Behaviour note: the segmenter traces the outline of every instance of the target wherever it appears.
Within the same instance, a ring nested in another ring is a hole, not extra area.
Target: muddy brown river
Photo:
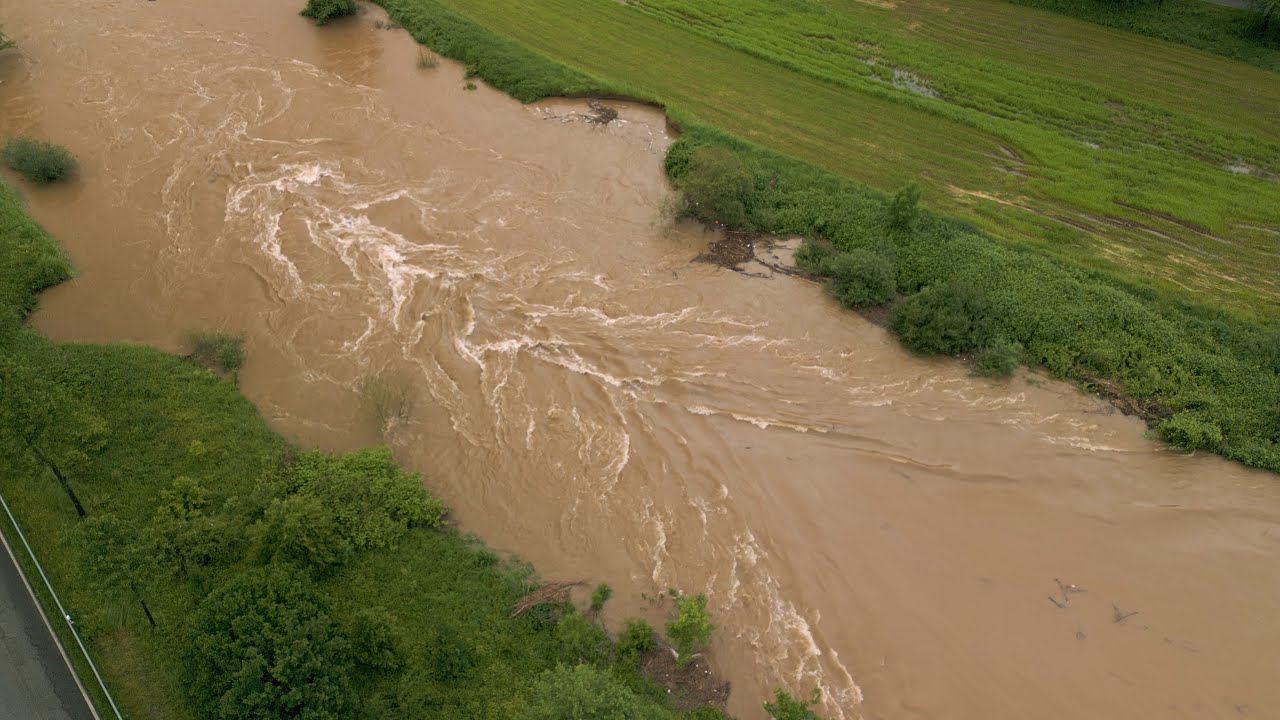
[[[409,388],[415,408],[386,438],[452,507],[461,526],[535,563],[544,577],[611,583],[610,621],[638,613],[659,621],[666,610],[644,599],[671,587],[708,592],[718,626],[709,660],[734,685],[729,709],[744,720],[762,719],[761,700],[777,684],[801,694],[820,686],[831,718],[1280,718],[1280,482],[1212,456],[1186,456],[1146,439],[1142,424],[1063,384],[1025,373],[1002,383],[971,378],[960,364],[909,357],[880,329],[835,306],[818,287],[791,277],[755,278],[694,261],[712,236],[660,220],[666,186],[660,160],[672,137],[660,113],[621,105],[621,119],[603,128],[584,121],[585,104],[563,100],[526,107],[485,86],[469,91],[456,64],[417,68],[418,48],[404,32],[377,29],[380,10],[318,30],[296,14],[300,1],[0,0],[0,23],[23,49],[0,57],[0,134],[27,133],[69,144],[83,163],[79,182],[45,191],[21,185],[34,213],[70,250],[80,277],[45,293],[34,324],[54,339],[141,342],[181,351],[184,331],[195,326],[247,332],[249,360],[241,384],[278,430],[304,444],[342,450],[382,441],[379,425],[363,411],[354,388],[377,373]]]

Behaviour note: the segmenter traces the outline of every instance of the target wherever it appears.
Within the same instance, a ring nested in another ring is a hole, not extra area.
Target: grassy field
[[[39,291],[70,276],[70,265],[54,241],[27,215],[17,192],[0,180],[0,485],[126,716],[138,720],[310,718],[314,720],[413,718],[512,720],[607,717],[623,720],[724,720],[713,706],[675,710],[681,690],[669,691],[640,674],[641,657],[654,650],[647,625],[616,643],[591,616],[553,599],[514,617],[514,603],[539,584],[528,564],[499,556],[440,520],[444,512],[416,476],[397,469],[388,451],[373,449],[341,456],[302,452],[275,435],[232,381],[186,360],[145,346],[53,343],[22,324]],[[85,510],[82,518],[51,470],[50,461],[64,474]]]
[[[382,4],[408,14],[445,6],[550,58],[625,90],[665,103],[679,120],[697,120],[883,190],[919,181],[927,207],[971,221],[987,231],[1197,302],[1219,305],[1256,318],[1273,316],[1280,305],[1276,244],[1280,236],[1280,76],[1224,58],[1049,13],[990,0],[944,6],[912,0],[898,2],[726,0],[551,0],[513,5],[501,0],[387,0]]]

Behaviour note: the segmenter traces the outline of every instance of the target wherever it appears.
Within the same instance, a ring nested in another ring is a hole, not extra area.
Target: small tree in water
[[[709,614],[706,608],[707,598],[705,594],[676,598],[677,616],[667,623],[666,628],[668,637],[674,645],[677,655],[677,663],[684,666],[697,651],[705,646],[715,626],[711,623]]]
[[[803,701],[796,698],[781,689],[776,689],[774,702],[764,702],[765,709],[774,720],[820,720],[819,716],[812,709],[820,700],[820,691],[815,689],[809,701]]]
[[[3,32],[0,32],[0,51],[1,51],[16,47],[16,43],[15,43],[5,36]]]
[[[356,14],[357,8],[354,0],[308,0],[304,9],[300,14],[313,20],[316,25],[324,25],[334,18]]]

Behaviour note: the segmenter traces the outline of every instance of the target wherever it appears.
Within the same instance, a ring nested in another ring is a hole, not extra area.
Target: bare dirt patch
[[[668,690],[674,706],[683,711],[691,710],[704,705],[711,705],[721,709],[725,709],[731,685],[715,675],[701,656],[695,656],[682,666],[677,663],[675,653],[668,647],[659,646],[642,659],[641,672]]]

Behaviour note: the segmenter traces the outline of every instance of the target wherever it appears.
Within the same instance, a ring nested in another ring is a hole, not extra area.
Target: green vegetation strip
[[[1275,233],[1280,233],[1280,182],[1227,172],[1218,165],[1238,152],[1269,172],[1280,172],[1280,144],[1263,109],[1280,107],[1280,85],[1272,74],[1179,48],[1091,26],[998,3],[978,2],[946,12],[903,1],[895,12],[863,4],[635,0],[625,3],[561,0],[513,5],[495,0],[378,0],[419,41],[465,63],[469,71],[525,102],[557,94],[620,94],[660,102],[685,131],[666,158],[669,175],[686,193],[689,214],[736,228],[809,237],[808,268],[821,275],[873,272],[852,290],[849,278],[836,278],[838,295],[868,298],[882,292],[883,263],[841,259],[844,253],[872,251],[891,263],[897,292],[905,297],[935,286],[924,298],[901,300],[893,324],[915,350],[975,354],[979,371],[999,373],[1020,360],[1112,397],[1156,426],[1162,438],[1187,449],[1206,449],[1257,467],[1280,471],[1280,332],[1275,325]],[[899,184],[919,177],[932,204],[968,218],[957,221],[896,203],[856,181]],[[1133,231],[1091,239],[1074,230],[1092,224],[1095,210]],[[1051,231],[1003,242],[982,231],[984,227]],[[1258,223],[1258,234],[1236,233],[1229,244],[1212,235],[1246,221]],[[1205,308],[1231,298],[1248,300],[1256,314]],[[916,89],[900,89],[885,68],[906,68]],[[1030,207],[1066,223],[1044,225],[1023,212]],[[1257,106],[1237,114],[1221,110],[1247,101]],[[929,324],[926,319],[942,308],[950,322]],[[960,185],[961,192],[930,193],[929,188]],[[926,97],[921,86],[956,100]]]
[[[341,456],[293,449],[274,433],[228,379],[241,362],[236,340],[196,335],[197,355],[185,360],[144,346],[51,343],[22,324],[40,290],[70,277],[70,266],[51,238],[27,215],[15,190],[0,182],[0,486],[126,716],[138,720],[309,718],[313,720],[409,718],[544,720],[573,717],[633,720],[724,717],[715,707],[675,710],[679,698],[640,674],[642,657],[659,650],[651,627],[632,620],[620,644],[556,593],[512,609],[539,584],[526,564],[505,559],[444,523],[446,508],[423,488],[420,478],[397,468],[387,450],[372,449]],[[682,603],[669,632],[686,654],[701,648],[711,627],[697,596]],[[218,367],[224,376],[203,368],[196,361]]]
[[[1280,71],[1280,3],[1276,0],[1251,0],[1250,8],[1227,7],[1211,0],[1009,0],[1017,4],[1049,10],[1103,25],[1189,46],[1244,62],[1266,70]]]

